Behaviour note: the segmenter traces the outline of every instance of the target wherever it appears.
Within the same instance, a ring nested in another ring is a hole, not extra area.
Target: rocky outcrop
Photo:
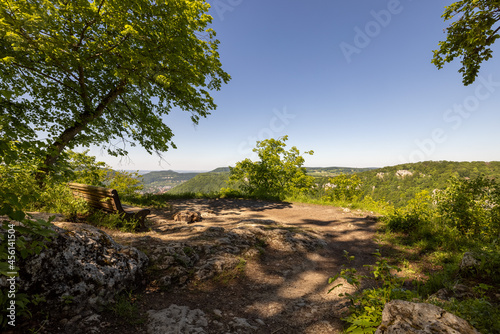
[[[415,334],[429,334],[433,333],[454,334],[478,334],[480,333],[464,320],[434,305],[425,303],[415,303],[399,300],[393,300],[385,305],[382,315],[382,322],[375,333],[378,334],[398,334],[402,333]]]
[[[398,170],[395,174],[396,176],[400,178],[404,178],[408,176],[413,176],[413,172],[412,172],[408,170]]]
[[[148,262],[148,258],[145,254],[133,247],[126,247],[118,244],[108,235],[95,227],[85,224],[57,223],[52,228],[56,233],[52,240],[38,255],[30,257],[20,263],[18,285],[19,291],[45,298],[49,309],[67,317],[92,312],[113,301],[116,294],[124,290],[133,287],[142,274]],[[4,286],[5,282],[0,280],[0,287]]]
[[[271,220],[257,219],[242,220],[233,228],[227,228],[213,226],[207,227],[200,225],[185,225],[176,231],[197,236],[186,242],[177,242],[161,243],[152,251],[150,256],[153,267],[163,275],[155,281],[159,286],[164,287],[175,285],[183,285],[189,281],[204,281],[244,264],[244,258],[255,256],[265,247],[283,252],[295,252],[306,251],[326,246],[326,242],[313,233],[298,230],[283,226]]]

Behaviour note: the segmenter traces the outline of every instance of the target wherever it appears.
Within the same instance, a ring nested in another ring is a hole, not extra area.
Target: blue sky
[[[499,45],[494,46],[494,57],[482,66],[479,79],[471,86],[463,87],[458,60],[439,70],[431,63],[432,52],[445,37],[443,30],[448,25],[441,17],[445,6],[453,1],[419,0],[361,0],[355,1],[299,0],[211,0],[213,25],[220,43],[219,51],[224,70],[232,76],[232,80],[213,96],[218,107],[208,118],[200,120],[199,125],[193,125],[187,112],[175,109],[164,119],[176,135],[173,139],[178,148],[165,153],[163,162],[138,147],[131,149],[129,159],[117,159],[107,156],[96,148],[90,152],[116,169],[140,169],[207,170],[230,165],[253,155],[251,151],[257,140],[289,135],[288,146],[297,146],[300,151],[314,150],[314,156],[306,156],[306,166],[323,167],[329,166],[378,167],[425,160],[488,161],[500,160],[498,145],[500,141],[500,62],[497,58]]]

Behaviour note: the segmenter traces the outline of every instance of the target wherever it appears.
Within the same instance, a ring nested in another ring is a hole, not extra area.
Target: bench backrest
[[[72,191],[74,196],[82,198],[88,202],[90,206],[104,210],[108,212],[124,212],[116,190],[102,187],[88,185],[75,183],[69,183],[68,185]]]

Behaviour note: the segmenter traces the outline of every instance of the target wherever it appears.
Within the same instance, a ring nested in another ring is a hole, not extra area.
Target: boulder
[[[201,221],[201,215],[197,212],[196,212],[185,210],[179,212],[174,215],[174,221],[180,221],[190,223]]]
[[[378,334],[398,334],[402,333],[415,334],[428,334],[432,333],[453,334],[479,334],[479,332],[475,329],[466,321],[434,305],[425,303],[415,303],[399,300],[393,300],[385,305],[382,315],[382,322],[375,333]]]
[[[467,271],[476,267],[480,265],[480,261],[475,258],[473,253],[469,252],[465,252],[461,260],[459,267],[461,271]]]
[[[37,294],[47,300],[47,306],[61,315],[69,317],[87,312],[98,310],[103,306],[114,301],[114,296],[124,290],[134,287],[136,282],[141,276],[148,262],[148,257],[136,248],[119,245],[108,235],[102,231],[92,226],[84,224],[55,223],[63,228],[56,226],[51,227],[56,233],[52,240],[39,254],[28,258],[19,263],[20,270],[17,282],[19,291],[32,295]],[[0,287],[4,288],[6,283],[3,277],[0,281]]]

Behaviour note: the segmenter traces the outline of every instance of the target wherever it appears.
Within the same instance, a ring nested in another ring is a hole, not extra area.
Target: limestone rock
[[[382,322],[375,333],[378,334],[398,334],[402,333],[415,334],[429,334],[433,333],[454,334],[478,334],[480,333],[464,320],[434,305],[425,303],[415,303],[398,300],[393,300],[385,305],[382,315]]]
[[[413,172],[412,172],[408,170],[399,170],[396,172],[396,176],[400,178],[404,178],[408,176],[413,176]]]
[[[174,216],[174,221],[180,221],[190,223],[201,221],[201,215],[197,212],[190,211],[186,210],[178,212]]]
[[[167,308],[162,310],[151,310],[147,311],[149,318],[147,325],[147,330],[148,334],[167,333],[201,334],[206,333],[206,328],[208,325],[208,321],[204,312],[199,309],[192,310],[186,306],[180,306],[173,304]]]
[[[480,264],[479,260],[477,260],[471,252],[465,252],[460,263],[460,270],[468,270],[477,266]]]
[[[124,290],[131,288],[142,274],[148,262],[148,258],[145,254],[133,247],[125,247],[116,243],[109,235],[92,226],[84,224],[56,223],[66,229],[53,226],[56,234],[52,241],[38,255],[30,257],[20,263],[18,286],[20,291],[33,295],[37,294],[45,298],[50,309],[60,312],[69,317],[83,314],[88,311],[100,309],[102,305],[112,302],[115,295]],[[5,283],[0,280],[0,288]]]

